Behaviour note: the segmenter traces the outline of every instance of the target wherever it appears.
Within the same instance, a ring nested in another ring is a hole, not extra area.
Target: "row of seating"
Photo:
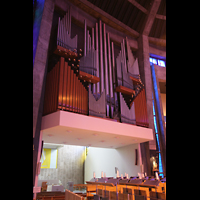
[[[166,194],[164,193],[158,192],[154,192],[152,191],[148,192],[142,189],[133,189],[129,188],[127,191],[127,188],[123,188],[123,193],[119,192],[106,190],[98,189],[96,195],[94,195],[94,200],[166,200]],[[147,189],[146,187],[145,189]]]
[[[96,186],[96,195],[94,195],[94,200],[99,200],[101,199],[108,200],[151,200],[160,199],[165,200],[166,198],[166,177],[161,180],[159,180],[154,177],[145,177],[141,179],[138,178],[140,177],[131,177],[128,179],[124,178],[126,179],[107,177],[104,177],[100,178],[94,178],[87,182],[88,186],[91,185]]]

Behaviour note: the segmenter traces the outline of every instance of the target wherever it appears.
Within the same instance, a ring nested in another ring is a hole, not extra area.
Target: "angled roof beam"
[[[152,4],[151,5],[150,9],[146,17],[145,21],[143,25],[143,28],[141,32],[142,35],[146,35],[148,36],[150,32],[152,26],[155,18],[156,16],[156,14],[160,5],[161,0],[153,0]]]
[[[148,10],[141,5],[135,0],[127,0],[134,5],[136,7],[143,12],[143,13],[148,14]],[[159,19],[166,20],[166,16],[164,15],[156,14],[156,16],[155,17]]]
[[[133,0],[127,0],[140,10],[146,14],[148,13],[148,10],[139,4],[137,1]]]
[[[166,20],[166,16],[164,15],[156,14],[156,18],[164,20]]]

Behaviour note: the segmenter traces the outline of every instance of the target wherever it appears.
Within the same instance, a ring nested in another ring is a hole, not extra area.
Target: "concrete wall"
[[[103,148],[89,147],[87,156],[85,162],[85,181],[89,181],[93,177],[93,173],[95,170],[96,178],[101,177],[101,171],[105,172],[107,177],[111,176],[112,177],[116,177],[115,171],[115,167],[118,167],[120,176],[122,174],[128,173],[129,177],[137,175],[138,172],[142,172],[140,170],[140,163],[139,154],[138,157],[138,163],[139,164],[135,165],[135,149],[138,149],[138,144],[134,144],[130,145],[115,149]]]
[[[69,181],[73,181],[75,185],[76,184],[82,184],[84,179],[83,177],[84,173],[83,168],[84,170],[85,151],[85,147],[82,146],[64,145],[64,147],[58,148],[58,153],[57,168],[55,169],[41,169],[39,177],[39,180],[49,180],[56,179],[61,181],[65,189],[69,188],[67,184]]]

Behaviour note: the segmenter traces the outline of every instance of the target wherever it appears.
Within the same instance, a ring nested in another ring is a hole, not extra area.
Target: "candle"
[[[121,174],[121,179],[123,179],[123,174]]]
[[[155,172],[156,178],[158,181],[159,179],[158,172]]]
[[[103,171],[101,171],[101,176],[103,179]]]
[[[142,178],[144,178],[144,173],[142,173]]]
[[[117,170],[117,179],[119,176],[119,170]]]
[[[93,178],[95,178],[95,172],[93,172]]]

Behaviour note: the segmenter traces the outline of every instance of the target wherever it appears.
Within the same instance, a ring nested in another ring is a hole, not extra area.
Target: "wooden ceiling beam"
[[[138,3],[137,1],[133,0],[127,0],[140,10],[146,14],[148,13],[148,10]]]
[[[143,12],[143,13],[148,14],[148,10],[141,5],[135,0],[127,0],[136,7]],[[156,14],[156,16],[155,17],[159,19],[166,20],[166,16],[164,15]]]
[[[148,36],[150,32],[152,26],[156,15],[161,2],[161,0],[153,0],[152,4],[151,5],[150,9],[147,15],[144,23],[143,26],[141,33],[143,35],[144,35]]]

